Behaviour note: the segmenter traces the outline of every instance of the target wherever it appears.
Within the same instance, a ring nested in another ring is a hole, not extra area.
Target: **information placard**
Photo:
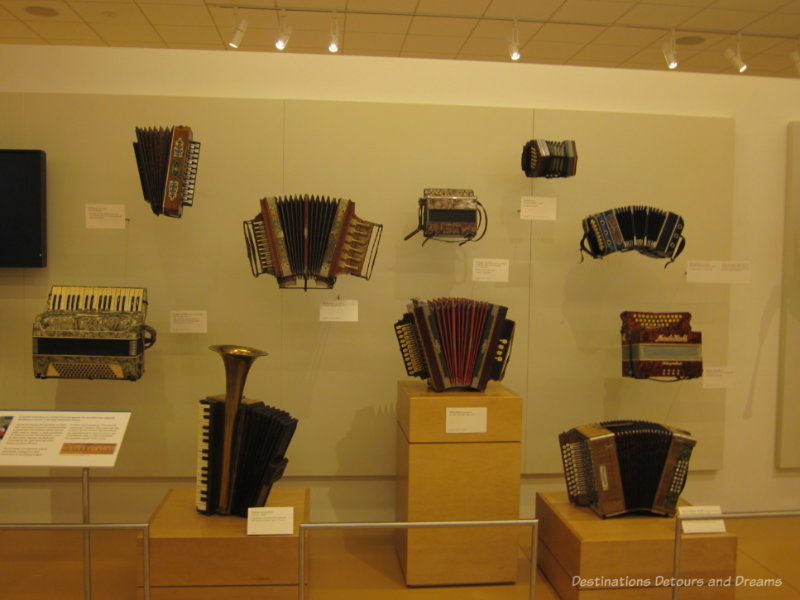
[[[0,466],[86,467],[111,467],[115,464],[131,413],[127,411],[91,411],[0,410]]]

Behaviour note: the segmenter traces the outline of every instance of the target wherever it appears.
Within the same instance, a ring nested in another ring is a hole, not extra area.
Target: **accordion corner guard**
[[[690,459],[696,440],[686,431],[646,421],[620,421],[603,422],[576,427],[558,435],[569,501],[577,506],[587,506],[603,518],[628,513],[649,513],[672,517],[676,512],[678,499],[685,485]]]
[[[590,215],[582,220],[583,235],[580,245],[581,253],[585,252],[594,258],[602,258],[614,252],[624,252],[634,250],[643,255],[655,258],[667,258],[672,263],[684,249],[685,241],[683,236],[684,224],[683,218],[675,213],[646,206],[625,206]]]
[[[150,205],[153,212],[157,215],[163,214],[170,217],[181,218],[184,205],[190,207],[193,203],[200,148],[200,141],[194,141],[191,127],[176,126],[169,128],[135,128],[136,140],[133,145],[144,198]]]
[[[691,314],[687,312],[657,312],[625,311],[620,314],[621,328],[622,376],[640,379],[665,379],[674,381],[701,377],[703,373],[702,350],[702,332],[691,330]]]
[[[577,153],[575,140],[553,141],[541,139],[534,139],[529,141],[524,145],[521,158],[521,166],[527,177],[532,178],[544,177],[549,178],[563,178],[575,176],[577,167]]]
[[[144,372],[144,351],[155,343],[156,331],[144,323],[147,307],[147,290],[143,288],[66,286],[52,286],[47,302],[47,310],[36,317],[33,326],[33,365],[35,378],[110,379],[138,380]]]
[[[332,289],[339,274],[354,275],[368,280],[371,276],[379,244],[383,226],[359,218],[355,213],[355,204],[352,200],[303,195],[297,196],[263,198],[260,202],[261,210],[254,218],[243,223],[246,246],[252,272],[255,277],[266,273],[275,276],[280,288],[299,289]]]
[[[408,312],[394,325],[395,331],[408,375],[428,380],[429,386],[436,392],[457,389],[485,390],[489,380],[499,381],[503,379],[511,350],[515,324],[506,318],[507,307],[463,298],[442,298],[425,302],[414,299],[408,306]]]

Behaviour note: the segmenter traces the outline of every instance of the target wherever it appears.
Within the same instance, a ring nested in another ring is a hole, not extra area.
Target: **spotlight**
[[[241,19],[236,23],[233,35],[229,42],[229,46],[233,48],[238,48],[242,41],[248,26],[247,20]]]
[[[519,31],[515,20],[510,37],[508,49],[510,58],[512,61],[516,61],[520,59],[521,55],[519,49]]]
[[[331,21],[330,42],[328,48],[329,52],[333,53],[337,53],[339,49],[339,41],[338,22],[336,16],[336,12],[332,13]]]
[[[669,69],[673,69],[677,68],[678,64],[676,48],[675,32],[676,31],[672,30],[672,36],[670,42],[667,42],[662,48],[665,60]]]
[[[732,65],[740,73],[744,72],[748,67],[741,57],[741,34],[737,34],[737,49],[735,53],[731,48],[727,48],[724,53],[726,57]]]
[[[286,25],[286,15],[285,10],[281,10],[279,15],[280,29],[280,33],[275,43],[275,47],[279,50],[284,50],[288,42],[291,35],[292,28]]]

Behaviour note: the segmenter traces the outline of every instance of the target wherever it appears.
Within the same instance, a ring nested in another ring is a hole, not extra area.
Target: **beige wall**
[[[534,109],[720,117],[734,120],[733,147],[729,149],[734,173],[728,202],[731,244],[724,244],[719,256],[698,258],[727,258],[752,262],[752,283],[715,289],[729,310],[726,348],[721,349],[718,360],[725,359],[735,374],[735,387],[726,390],[719,414],[720,456],[714,470],[691,477],[685,496],[693,502],[722,504],[725,509],[796,508],[800,479],[795,472],[774,470],[774,457],[778,312],[783,205],[786,124],[795,118],[799,82],[738,77],[474,63],[226,53],[0,47],[3,69],[0,92],[92,94],[86,101],[96,103],[100,94],[125,96],[110,103],[133,103],[134,95],[171,97],[156,104],[181,105],[180,96],[250,100],[294,99],[478,106],[521,110],[523,115]],[[392,516],[392,479],[381,472],[332,474],[299,478],[287,477],[283,483],[300,483],[312,486],[312,516],[317,520],[385,519]],[[36,520],[42,516],[62,517],[68,506],[74,507],[74,483],[60,479],[30,478],[11,472],[1,481],[0,520]],[[164,478],[98,480],[94,485],[94,514],[127,520],[146,518],[163,489],[176,483],[191,485],[193,480],[170,473]],[[528,475],[524,479],[522,504],[529,515],[535,490],[563,486],[559,477]],[[50,282],[36,274],[34,285],[46,289]],[[36,308],[44,301],[36,294],[25,301]],[[400,302],[408,292],[393,290],[393,301]],[[212,359],[201,356],[197,359],[215,369]],[[388,255],[393,263],[403,259],[401,254]],[[536,380],[523,384],[530,390],[536,389]],[[754,100],[770,98],[766,108]],[[254,194],[268,193],[257,184]],[[20,406],[5,399],[2,406]],[[187,210],[187,222],[196,207]]]

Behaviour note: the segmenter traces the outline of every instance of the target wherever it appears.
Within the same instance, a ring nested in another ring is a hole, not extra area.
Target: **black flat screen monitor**
[[[45,267],[47,262],[46,231],[46,156],[43,150],[0,150],[0,267]]]

